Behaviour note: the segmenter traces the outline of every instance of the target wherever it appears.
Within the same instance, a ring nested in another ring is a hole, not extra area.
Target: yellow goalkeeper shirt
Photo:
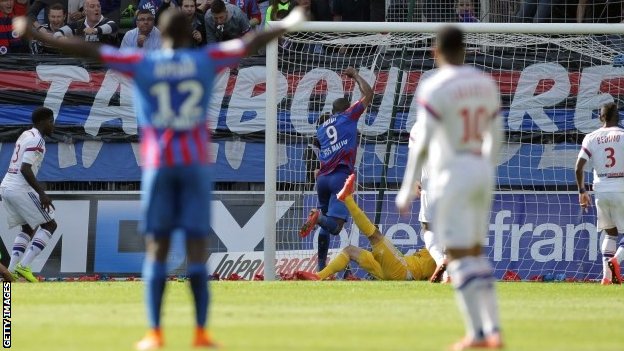
[[[419,251],[411,255],[404,257],[408,268],[412,275],[414,280],[428,280],[434,272],[436,268],[436,263],[427,250],[424,248]]]

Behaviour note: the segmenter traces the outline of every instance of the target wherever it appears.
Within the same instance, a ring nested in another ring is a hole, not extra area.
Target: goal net
[[[519,24],[465,24],[467,48],[466,62],[490,74],[498,83],[501,91],[506,139],[499,156],[495,194],[485,250],[493,264],[497,278],[520,278],[524,280],[575,280],[598,279],[601,272],[600,233],[596,229],[594,208],[581,212],[574,180],[574,166],[583,136],[599,127],[597,112],[603,103],[619,100],[622,90],[624,40],[614,32],[620,28],[597,25],[545,25],[546,33],[528,33],[537,29]],[[418,219],[419,202],[414,202],[410,216],[400,217],[394,205],[394,198],[403,176],[406,161],[409,130],[415,122],[417,105],[414,96],[418,84],[435,70],[431,48],[437,24],[367,23],[350,32],[347,24],[311,23],[301,32],[291,33],[267,50],[267,94],[267,116],[276,115],[274,122],[267,119],[267,201],[274,201],[275,212],[266,215],[277,219],[275,224],[268,220],[265,239],[265,258],[275,257],[277,276],[285,277],[296,270],[316,271],[318,228],[305,238],[299,238],[298,233],[310,210],[318,205],[313,171],[317,165],[313,141],[316,131],[316,121],[322,113],[331,111],[331,103],[342,96],[354,101],[362,96],[354,81],[341,73],[349,66],[355,67],[374,89],[374,100],[358,122],[359,142],[356,164],[358,184],[357,203],[386,236],[406,255],[423,247]],[[331,237],[330,258],[348,244],[370,249],[370,245],[349,220],[340,234]],[[367,273],[351,262],[350,270],[364,279]]]

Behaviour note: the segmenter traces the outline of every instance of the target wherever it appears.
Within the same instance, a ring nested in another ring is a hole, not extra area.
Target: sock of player
[[[330,240],[329,233],[326,229],[321,227],[321,230],[319,231],[317,244],[318,243],[317,251],[318,255],[318,272],[322,271],[326,266]]]
[[[196,327],[204,328],[206,323],[209,300],[208,279],[206,267],[203,263],[190,263],[187,268],[187,272],[194,298],[196,315]]]
[[[339,226],[335,218],[330,216],[326,216],[322,214],[321,214],[318,219],[318,225],[330,233],[335,235],[340,233],[339,232]]]
[[[150,259],[146,259],[143,266],[142,276],[145,283],[145,299],[151,329],[160,329],[160,322],[162,301],[165,287],[167,270],[165,262],[158,262]]]
[[[468,337],[474,340],[480,340],[484,338],[483,327],[481,301],[480,295],[483,291],[483,286],[489,282],[489,279],[484,281],[481,276],[482,270],[480,258],[476,257],[465,257],[460,259],[451,261],[448,265],[447,268],[452,279],[452,284],[455,290],[455,294],[462,314],[464,318],[465,326]]]
[[[362,211],[354,200],[352,196],[347,196],[345,199],[345,204],[350,213],[352,217],[354,222],[359,229],[361,233],[368,237],[372,235],[376,232],[376,228],[374,224],[370,221],[364,212]]]
[[[26,250],[29,244],[30,240],[30,236],[25,233],[21,232],[16,237],[13,244],[10,262],[8,268],[10,272],[14,273],[15,267],[20,261]]]
[[[495,279],[491,265],[489,261],[486,257],[481,257],[479,262],[481,267],[482,272],[486,272],[482,276],[484,285],[479,296],[480,300],[481,312],[483,327],[483,332],[487,335],[500,332],[500,321],[498,309],[498,304],[494,285]]]
[[[334,274],[343,270],[347,267],[350,260],[348,255],[344,252],[340,252],[335,258],[331,260],[327,266],[322,270],[317,273],[321,279],[325,279]]]
[[[434,234],[432,231],[428,230],[421,231],[422,237],[424,243],[426,248],[438,266],[443,263],[444,259],[444,254],[442,246],[439,242],[438,238]]]
[[[619,244],[616,252],[614,256],[619,264],[620,263],[624,260],[624,237],[622,237],[622,238],[619,242]]]
[[[20,263],[22,266],[29,267],[34,259],[44,250],[52,235],[50,232],[40,227],[36,232],[25,253]]]
[[[608,260],[615,256],[616,248],[617,246],[616,241],[617,237],[609,235],[605,233],[601,245],[601,251],[603,258],[603,279],[608,279],[608,280],[612,279],[612,273],[608,265]]]

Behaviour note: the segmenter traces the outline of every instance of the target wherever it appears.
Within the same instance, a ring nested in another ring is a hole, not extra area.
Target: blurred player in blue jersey
[[[228,67],[237,65],[240,59],[281,35],[288,29],[306,20],[303,12],[298,10],[266,31],[255,32],[243,38],[192,49],[192,31],[189,23],[181,12],[171,10],[161,16],[160,25],[162,36],[162,50],[144,51],[133,49],[121,50],[108,46],[101,46],[70,38],[59,41],[30,29],[27,35],[67,53],[99,60],[108,66],[134,79],[136,110],[140,130],[143,167],[143,216],[142,231],[146,234],[147,254],[142,275],[146,285],[146,300],[151,330],[136,346],[140,351],[163,347],[160,318],[163,293],[167,276],[166,262],[172,232],[177,229],[185,231],[188,262],[187,271],[195,301],[196,319],[194,347],[215,347],[214,343],[205,327],[208,307],[208,289],[206,265],[206,238],[210,230],[211,178],[212,169],[209,165],[209,146],[210,135],[207,125],[207,112],[216,75]],[[13,24],[17,32],[23,33],[32,26],[21,18]]]
[[[373,91],[371,87],[358,73],[354,68],[350,67],[345,70],[344,74],[355,80],[363,96],[351,106],[346,98],[339,98],[334,101],[331,115],[324,114],[318,119],[317,139],[319,143],[319,157],[321,166],[317,178],[317,189],[319,208],[311,211],[299,234],[303,237],[308,236],[317,223],[321,228],[318,238],[318,271],[325,269],[329,245],[329,234],[336,235],[340,233],[349,213],[344,203],[337,199],[336,195],[342,188],[348,176],[354,171],[357,149],[357,125],[359,118],[373,99]]]

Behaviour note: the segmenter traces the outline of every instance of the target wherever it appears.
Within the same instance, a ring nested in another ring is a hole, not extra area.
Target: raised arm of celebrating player
[[[371,86],[360,76],[356,69],[352,67],[348,67],[344,72],[344,74],[354,79],[358,85],[359,88],[362,95],[361,102],[365,107],[369,105],[372,101],[373,97],[373,90]]]

